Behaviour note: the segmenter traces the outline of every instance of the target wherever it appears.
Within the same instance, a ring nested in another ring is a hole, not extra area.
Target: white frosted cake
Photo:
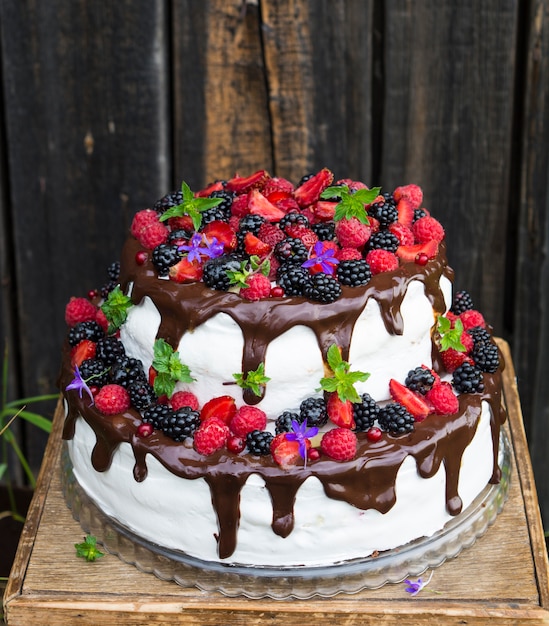
[[[499,428],[506,418],[500,400],[502,362],[486,323],[465,291],[452,296],[453,273],[447,263],[444,230],[423,206],[422,190],[410,184],[387,194],[350,179],[338,180],[325,168],[295,184],[262,171],[213,184],[194,194],[186,184],[135,216],[120,262],[109,267],[109,282],[100,289],[69,301],[65,314],[69,329],[60,381],[67,409],[64,433],[76,481],[101,511],[147,542],[205,561],[248,566],[329,566],[383,552],[437,532],[468,507],[488,483],[499,481]]]

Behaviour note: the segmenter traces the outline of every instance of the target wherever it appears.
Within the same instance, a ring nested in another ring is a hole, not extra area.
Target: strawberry
[[[398,201],[397,206],[398,217],[397,222],[411,229],[413,223],[414,217],[414,209],[410,200],[406,197],[403,197]]]
[[[197,260],[189,261],[186,257],[169,268],[169,279],[177,283],[186,283],[199,281],[202,277],[203,270],[201,265]]]
[[[273,204],[259,191],[254,189],[249,193],[248,202],[249,213],[262,216],[269,222],[278,222],[285,214],[285,212]]]
[[[282,467],[285,468],[295,465],[300,457],[299,450],[299,443],[296,441],[290,441],[286,439],[286,433],[282,433],[275,436],[270,445],[271,454],[276,463]]]
[[[237,411],[235,401],[231,396],[226,395],[222,396],[216,397],[208,401],[202,408],[200,415],[201,422],[213,417],[217,417],[227,424],[229,423]]]
[[[176,411],[183,407],[189,407],[193,410],[198,410],[199,406],[198,400],[196,396],[191,392],[187,391],[178,391],[171,396],[170,402],[172,409]]]
[[[245,177],[236,176],[228,181],[225,186],[225,190],[234,192],[237,194],[242,194],[254,189],[261,188],[266,183],[270,176],[266,170],[260,170],[249,176]]]
[[[355,424],[353,412],[353,404],[348,400],[342,401],[337,393],[333,391],[330,395],[327,402],[327,411],[329,418],[333,423],[342,428],[354,428]]]
[[[332,221],[334,218],[337,202],[329,201],[324,201],[320,200],[312,205],[312,210],[315,216],[316,221]]]
[[[65,320],[68,325],[72,327],[78,323],[82,322],[95,320],[97,308],[86,298],[79,297],[71,297],[65,308]]]
[[[332,183],[334,177],[332,172],[328,168],[324,168],[307,180],[295,190],[294,197],[300,207],[306,207],[318,201],[322,192]]]
[[[239,219],[249,213],[248,206],[248,194],[242,194],[234,199],[231,206],[231,214]]]
[[[256,407],[244,405],[238,409],[232,418],[229,425],[231,432],[237,436],[245,438],[247,434],[255,430],[263,431],[266,427],[267,421],[267,417],[264,411]]]
[[[440,382],[434,385],[426,394],[426,400],[432,405],[435,412],[440,415],[452,415],[458,412],[459,408],[459,401],[453,390],[452,385],[448,382]]]
[[[210,184],[202,190],[195,192],[195,197],[208,197],[211,193],[215,191],[219,191],[223,190],[223,181],[219,180]]]
[[[95,406],[99,411],[105,415],[115,415],[128,410],[131,404],[129,393],[125,388],[120,385],[114,384],[110,384],[103,386],[95,396],[94,400]]]
[[[413,224],[412,229],[415,239],[417,243],[426,243],[432,240],[440,242],[444,239],[445,235],[444,229],[438,220],[432,217],[425,216],[419,219]]]
[[[286,214],[292,211],[299,211],[299,206],[294,198],[290,197],[286,198],[276,201],[276,206]]]
[[[84,339],[71,349],[70,355],[71,357],[71,365],[80,367],[81,363],[85,360],[94,358],[96,354],[96,343],[88,339]]]
[[[211,243],[214,237],[218,243],[224,244],[225,251],[232,251],[237,247],[238,242],[235,230],[227,223],[219,220],[214,220],[206,225],[202,230],[202,233],[208,240]]]
[[[276,190],[266,194],[263,192],[265,196],[271,203],[275,204],[280,201],[284,200],[292,196],[287,192],[279,190]]]
[[[391,379],[389,383],[389,389],[391,396],[395,402],[402,404],[414,417],[417,422],[421,421],[430,414],[430,409],[429,405],[421,394],[417,394],[409,389],[405,386],[394,379]]]
[[[413,209],[419,208],[423,200],[423,193],[421,189],[418,185],[413,184],[409,184],[409,185],[397,187],[393,192],[393,196],[397,203],[404,197],[408,199],[411,204]]]
[[[194,231],[194,225],[192,219],[189,215],[185,215],[181,216],[168,218],[167,222],[169,227],[172,232],[178,230],[184,230],[190,233]]]
[[[148,381],[151,386],[154,386],[154,382],[156,378],[158,373],[156,369],[151,365],[149,368],[148,373]]]
[[[372,274],[375,275],[387,271],[395,271],[398,267],[398,259],[396,255],[388,250],[378,249],[370,250],[366,256],[366,260],[370,267]]]
[[[293,183],[286,179],[279,177],[273,177],[268,179],[263,187],[262,192],[267,197],[274,193],[284,194],[283,197],[287,197],[291,196],[294,190],[294,187]]]
[[[247,287],[241,288],[239,294],[248,301],[255,301],[269,297],[271,290],[271,282],[268,277],[260,273],[256,273],[247,277],[246,281]]]
[[[194,435],[194,447],[197,452],[204,455],[209,455],[222,448],[226,443],[230,434],[229,429],[223,420],[213,417],[211,417],[201,423]]]
[[[269,254],[272,249],[272,247],[261,239],[250,232],[246,232],[244,239],[244,248],[247,254],[252,255],[256,255],[262,258]],[[265,221],[264,225],[269,223]]]
[[[109,324],[108,320],[105,314],[101,308],[99,308],[96,313],[95,321],[102,327],[106,334],[108,332]]]
[[[396,255],[404,262],[416,262],[420,259],[421,255],[425,255],[429,259],[436,257],[438,250],[438,241],[432,240],[425,243],[419,243],[412,245],[402,245],[397,248]]]
[[[284,232],[276,225],[269,222],[264,222],[260,227],[258,233],[258,238],[262,241],[270,246],[270,248],[274,248],[276,244],[283,240],[285,236]]]
[[[347,428],[336,428],[326,432],[323,436],[321,442],[321,449],[323,453],[332,458],[339,461],[345,461],[352,460],[356,454],[357,440],[355,433],[351,430]]]

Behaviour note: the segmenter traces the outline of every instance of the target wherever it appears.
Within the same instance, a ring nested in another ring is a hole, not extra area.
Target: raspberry
[[[472,359],[464,352],[460,352],[452,348],[450,348],[440,353],[441,357],[446,370],[449,372],[453,372],[454,371],[465,362],[473,363]]]
[[[393,194],[394,199],[398,202],[402,198],[407,198],[411,202],[413,209],[419,208],[423,200],[423,193],[420,187],[414,184],[409,184],[409,185],[397,187],[394,191]]]
[[[344,219],[336,223],[335,232],[341,247],[361,248],[369,240],[371,233],[371,229],[368,225],[364,224],[354,217],[348,219]]]
[[[258,408],[248,405],[244,405],[238,409],[230,422],[230,429],[232,433],[239,437],[245,438],[247,434],[255,430],[263,431],[266,427],[267,419],[265,412]]]
[[[440,415],[451,415],[457,413],[459,408],[459,401],[453,391],[451,384],[447,382],[440,382],[434,385],[426,394],[426,398],[431,404],[435,412]]]
[[[189,407],[193,410],[198,410],[199,406],[198,400],[194,394],[188,391],[178,391],[172,395],[170,402],[174,412],[183,407]]]
[[[482,315],[479,311],[473,309],[465,311],[459,315],[463,325],[464,330],[469,330],[473,328],[479,327],[484,328],[486,327],[486,323]]]
[[[107,333],[109,325],[108,319],[106,317],[105,313],[99,308],[96,313],[95,320],[98,325],[102,328],[105,333]]]
[[[413,224],[412,229],[415,239],[417,243],[426,243],[433,240],[440,243],[445,238],[445,232],[441,224],[434,218],[426,216],[419,219]]]
[[[204,455],[209,455],[223,447],[227,441],[230,434],[228,426],[221,420],[215,417],[211,417],[201,423],[194,436],[194,447],[197,452]]]
[[[285,239],[285,235],[283,231],[276,225],[269,222],[264,222],[260,227],[257,235],[259,239],[273,248],[276,244]]]
[[[152,250],[161,244],[166,242],[169,232],[166,226],[158,221],[153,223],[152,223],[142,230],[138,237],[138,240],[143,247]]]
[[[397,237],[401,245],[413,245],[415,242],[413,233],[411,229],[403,224],[396,222],[389,226],[388,231]]]
[[[336,258],[341,261],[352,260],[358,260],[362,259],[362,254],[355,248],[345,247],[341,249],[336,253]]]
[[[474,345],[474,341],[472,336],[467,331],[463,331],[461,335],[460,340],[462,344],[466,349],[466,353],[470,354],[473,349]]]
[[[86,298],[78,297],[72,297],[66,306],[65,313],[65,321],[70,327],[82,322],[95,320],[97,311],[96,307]]]
[[[339,461],[347,461],[353,459],[356,453],[357,442],[357,438],[354,432],[346,428],[335,428],[325,433],[322,438],[321,443],[321,449],[323,453],[332,458]]]
[[[131,403],[128,391],[122,386],[115,384],[109,384],[102,387],[94,398],[96,408],[105,415],[113,415],[121,413],[129,409]]]
[[[271,283],[268,277],[262,274],[252,274],[245,280],[248,287],[240,289],[240,295],[247,300],[254,301],[269,297],[271,289]]]
[[[300,239],[305,245],[309,248],[313,247],[319,240],[317,236],[314,231],[309,228],[298,225],[294,225],[287,227],[285,232],[291,237]]]
[[[376,249],[368,252],[366,260],[370,267],[373,276],[374,275],[388,271],[395,271],[398,267],[398,259],[395,254],[387,250],[380,249]]]
[[[142,232],[152,224],[158,222],[158,213],[151,209],[146,209],[136,213],[133,219],[131,226],[131,234],[138,240]]]
[[[248,213],[248,194],[243,194],[236,197],[233,202],[231,206],[231,211],[232,215],[238,218],[242,217]]]

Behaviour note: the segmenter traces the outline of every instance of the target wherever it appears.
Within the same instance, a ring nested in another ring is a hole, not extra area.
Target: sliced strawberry
[[[306,207],[318,201],[322,192],[332,183],[334,176],[332,172],[327,168],[323,168],[323,169],[303,183],[302,185],[295,190],[294,197],[300,207]]]
[[[225,251],[232,251],[237,247],[238,242],[235,230],[226,222],[215,220],[206,225],[203,229],[202,232],[207,238],[209,242],[212,242],[214,236],[218,243],[222,243],[224,245]]]
[[[355,181],[351,179],[345,178],[347,179],[340,179],[334,184],[339,185],[344,185],[348,186],[350,191],[354,192],[360,189],[369,189],[363,182],[359,181]]]
[[[202,277],[203,270],[201,264],[195,260],[191,262],[187,258],[183,258],[181,261],[169,268],[169,279],[178,283],[198,282]]]
[[[269,244],[264,242],[259,238],[252,233],[251,232],[247,232],[244,237],[244,247],[247,254],[252,255],[256,255],[260,257],[264,257],[270,252],[272,248]]]
[[[84,360],[91,359],[95,357],[96,353],[96,343],[88,339],[85,339],[78,343],[71,351],[71,364],[80,367],[80,366]]]
[[[269,195],[275,192],[281,192],[285,194],[284,198],[293,195],[294,187],[293,183],[286,179],[279,177],[274,177],[267,180],[261,192],[266,196],[270,196]]]
[[[242,194],[234,199],[231,206],[231,214],[233,217],[235,216],[239,219],[249,213],[248,204],[248,194]]]
[[[277,464],[284,468],[292,466],[296,464],[300,457],[299,450],[299,443],[296,441],[291,441],[286,438],[286,433],[282,433],[275,436],[271,443],[270,448],[273,458]]]
[[[292,211],[299,211],[300,208],[296,201],[293,197],[287,197],[289,198],[284,198],[275,202],[276,206],[286,214]]]
[[[210,184],[203,189],[194,193],[195,197],[208,197],[212,192],[217,191],[223,190],[223,181],[219,180]]]
[[[323,201],[321,200],[312,205],[312,210],[315,216],[316,220],[321,222],[334,220],[334,218],[337,202],[329,201]]]
[[[249,176],[245,177],[236,176],[227,182],[225,186],[226,190],[234,192],[238,194],[246,193],[252,189],[256,189],[262,187],[270,177],[266,170],[260,170]]]
[[[249,213],[262,216],[268,221],[273,222],[279,221],[285,214],[285,212],[273,204],[258,190],[254,189],[248,194],[248,203]]]
[[[438,252],[438,242],[432,240],[423,244],[417,244],[405,246],[399,246],[396,252],[397,256],[404,262],[417,262],[419,255],[425,255],[429,259],[434,258]]]
[[[389,388],[391,396],[395,402],[402,404],[414,417],[418,421],[425,419],[430,412],[430,407],[423,396],[414,392],[394,379],[391,379],[389,383]]]
[[[291,197],[291,192],[288,192],[280,190],[276,190],[264,195],[271,203],[275,204],[280,201],[284,200]]]
[[[154,382],[156,378],[158,373],[156,369],[151,366],[150,365],[148,372],[148,381],[151,386],[154,386]]]
[[[406,197],[402,197],[397,204],[398,222],[410,228],[412,227],[414,216],[414,209],[412,204],[410,200]]]
[[[343,401],[340,399],[338,394],[335,392],[330,394],[327,404],[327,410],[329,418],[336,425],[343,428],[354,428],[355,424],[353,412],[353,405],[349,400]]]
[[[184,216],[168,218],[167,222],[172,232],[181,229],[190,232],[194,232],[194,225],[190,216],[186,215]]]
[[[237,410],[234,398],[229,395],[216,397],[208,401],[202,408],[200,415],[201,422],[212,417],[216,417],[227,424],[231,421]]]

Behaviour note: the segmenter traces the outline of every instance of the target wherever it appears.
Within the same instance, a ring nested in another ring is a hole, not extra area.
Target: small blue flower
[[[292,432],[286,433],[286,439],[290,441],[297,441],[299,445],[299,454],[304,460],[306,466],[307,454],[307,439],[316,436],[319,430],[318,427],[307,428],[307,421],[300,423],[295,420],[292,420]]]
[[[216,237],[212,238],[211,242],[204,236],[199,233],[194,233],[189,242],[190,245],[182,245],[178,246],[178,252],[188,252],[187,259],[191,262],[196,261],[201,262],[203,257],[214,258],[222,255],[224,250],[223,244],[217,241]]]
[[[404,582],[407,586],[404,590],[412,596],[416,596],[431,580],[434,572],[432,570],[429,577],[425,582],[419,577],[415,583],[409,579],[404,580]]]
[[[319,264],[323,272],[330,275],[334,273],[335,267],[340,262],[335,256],[335,251],[330,248],[324,250],[323,242],[319,241],[314,244],[313,253],[308,260],[302,263],[302,267],[309,268]]]
[[[92,393],[86,382],[82,377],[79,369],[76,364],[74,368],[74,373],[75,377],[66,387],[66,391],[70,390],[75,389],[79,391],[79,397],[82,398],[83,390],[87,393],[90,398],[91,402],[89,406],[92,406],[94,403],[94,398]]]

